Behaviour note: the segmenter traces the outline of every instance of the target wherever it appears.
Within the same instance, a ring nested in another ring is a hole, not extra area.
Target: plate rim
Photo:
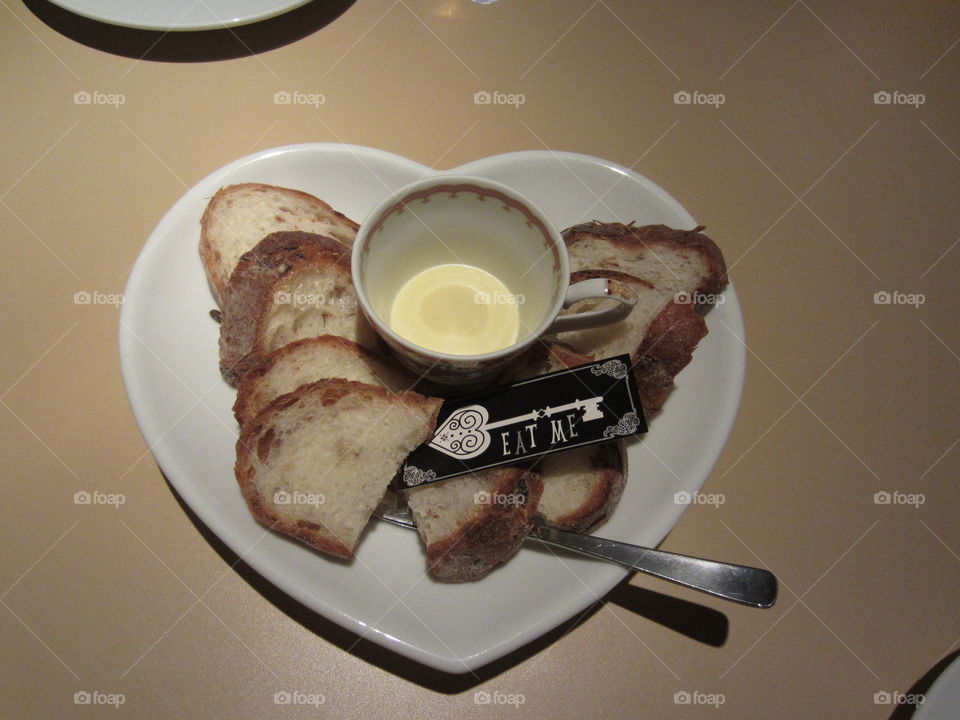
[[[276,17],[306,5],[314,0],[276,0],[270,10],[250,13],[229,19],[202,23],[179,24],[176,20],[172,22],[154,22],[138,21],[132,16],[107,14],[90,8],[89,3],[82,0],[49,0],[55,5],[66,11],[91,20],[130,29],[166,32],[185,32],[218,30],[235,28]]]
[[[917,706],[912,716],[916,720],[936,720],[940,717],[944,717],[943,712],[947,707],[957,707],[949,704],[960,700],[960,652],[956,655],[933,681],[927,691],[923,693],[924,701]]]

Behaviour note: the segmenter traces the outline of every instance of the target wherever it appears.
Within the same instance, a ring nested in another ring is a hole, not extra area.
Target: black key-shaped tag
[[[620,355],[446,401],[439,412],[437,428],[432,438],[411,453],[393,481],[394,488],[401,490],[496,466],[522,463],[550,453],[647,432],[646,425],[628,355]]]

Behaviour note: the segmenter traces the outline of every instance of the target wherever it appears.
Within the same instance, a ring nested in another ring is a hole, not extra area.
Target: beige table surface
[[[347,8],[324,2],[238,33],[163,36],[80,22],[50,5],[3,0],[0,16],[0,100],[4,149],[0,177],[3,303],[0,387],[4,512],[0,588],[0,717],[21,718],[499,717],[883,718],[906,715],[885,699],[929,686],[928,672],[960,646],[960,460],[958,276],[960,269],[960,128],[958,106],[960,9],[954,2],[675,2],[505,0],[486,8],[460,0],[360,0]],[[585,616],[478,672],[454,677],[417,666],[322,619],[270,586],[192,518],[162,477],[135,424],[120,377],[115,305],[74,303],[75,292],[120,294],[147,235],[167,210],[190,186],[222,165],[253,151],[303,141],[341,141],[381,148],[441,169],[507,150],[548,149],[584,152],[629,166],[665,187],[703,224],[725,251],[747,326],[747,376],[739,416],[703,492],[723,494],[724,504],[690,506],[662,547],[771,568],[781,580],[781,598],[770,611],[742,608],[639,575],[620,585]],[[75,491],[123,493],[123,507],[76,505]],[[278,91],[324,94],[322,107],[274,104]],[[74,704],[75,692],[123,695],[120,708]],[[474,104],[478,91],[523,94],[523,106]],[[277,691],[322,694],[324,705],[276,705]],[[477,691],[522,696],[522,708],[477,704]],[[718,106],[673,101],[683,91],[723,96]],[[73,101],[77,92],[98,93],[88,105]]]

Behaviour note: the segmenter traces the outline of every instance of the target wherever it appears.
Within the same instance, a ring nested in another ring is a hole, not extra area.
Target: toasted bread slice
[[[641,402],[647,415],[651,416],[659,411],[673,386],[674,377],[688,364],[698,343],[707,333],[706,323],[692,302],[679,302],[674,290],[657,286],[647,280],[612,270],[588,270],[575,272],[571,277],[571,283],[593,278],[606,278],[615,295],[637,301],[629,315],[617,323],[597,328],[561,333],[556,337],[582,353],[591,355],[597,359],[622,354],[630,354]],[[576,312],[603,308],[615,301],[607,299],[576,302],[566,312]]]
[[[540,463],[539,469],[544,479],[544,491],[537,506],[536,519],[543,524],[575,532],[585,533],[593,531],[607,520],[618,506],[628,478],[627,451],[624,441],[620,440],[577,448],[545,456]]]
[[[347,339],[332,335],[323,335],[315,338],[305,338],[284,346],[267,356],[263,365],[245,374],[240,382],[234,408],[235,416],[241,426],[247,423],[275,398],[322,378],[342,378],[386,387],[395,392],[412,389],[417,378],[379,354],[368,350]]]
[[[678,230],[662,225],[639,226],[594,221],[565,229],[563,235],[569,255],[571,272],[582,270],[614,270],[641,278],[668,294],[687,293],[696,298],[696,304],[703,304],[704,300],[720,293],[727,284],[727,273],[724,259],[717,245],[697,228],[693,230]]]
[[[437,579],[446,582],[462,582],[480,579],[516,553],[532,526],[532,519],[544,487],[540,473],[528,468],[510,466],[490,469],[447,479],[408,490],[402,494],[413,515],[426,548],[430,572]],[[527,376],[541,374],[536,370],[547,365],[549,350],[546,344],[538,343],[509,369],[508,373],[522,367],[527,369]],[[581,356],[556,344],[551,344],[562,357],[569,353],[571,363],[578,364]]]
[[[366,524],[406,456],[433,434],[441,401],[410,392],[393,393],[382,387],[340,379],[324,379],[277,398],[242,429],[237,445],[236,478],[254,518],[273,529],[299,539],[317,549],[342,558],[350,558]]]
[[[331,237],[349,246],[353,244],[358,228],[357,224],[316,197],[301,191],[257,183],[243,183],[222,188],[210,200],[201,219],[200,253],[216,302],[221,305],[226,286],[240,257],[252,249],[263,238],[272,232],[299,230]]]
[[[619,440],[576,448],[543,456],[538,469],[543,479],[543,491],[536,509],[535,521],[558,528],[578,532],[587,532],[601,525],[617,507],[627,480],[627,452],[624,440]],[[584,364],[591,361],[591,357],[577,353],[558,343],[541,341],[508,370],[507,381],[514,381]]]
[[[694,351],[700,341],[708,332],[704,318],[695,310],[693,305],[670,300],[650,323],[641,343],[632,356],[634,375],[638,382],[638,390],[645,413],[649,417],[659,412],[673,388],[676,375],[690,363]]]
[[[517,467],[499,467],[448,479],[406,491],[406,498],[425,546],[430,573],[442,582],[461,582],[479,580],[515,554],[532,527],[531,520],[544,485],[537,473]]]
[[[621,321],[594,328],[566,332],[556,335],[559,341],[568,344],[577,352],[598,359],[626,353],[632,355],[643,339],[650,323],[674,296],[672,292],[657,287],[646,280],[621,272],[609,270],[584,270],[571,273],[571,283],[592,279],[603,279],[607,281],[612,294],[635,302],[629,315]],[[599,298],[580,301],[561,311],[561,315],[613,307],[615,300]]]
[[[298,339],[328,334],[344,337],[368,348],[376,348],[376,337],[359,308],[351,280],[349,248],[334,239],[303,232],[281,232],[269,235],[241,257],[226,289],[220,325],[220,368],[226,381],[235,387],[244,374],[260,366],[271,352]]]

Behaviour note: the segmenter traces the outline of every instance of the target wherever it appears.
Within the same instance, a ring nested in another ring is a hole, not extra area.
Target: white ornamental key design
[[[599,406],[603,399],[600,395],[586,400],[576,400],[570,403],[555,407],[549,406],[507,419],[490,423],[487,408],[479,405],[466,406],[457,410],[449,416],[427,445],[451,457],[462,459],[470,459],[483,453],[488,447],[491,441],[490,431],[499,428],[525,421],[537,420],[567,411],[583,409],[582,421],[589,421],[603,418],[604,414]]]

